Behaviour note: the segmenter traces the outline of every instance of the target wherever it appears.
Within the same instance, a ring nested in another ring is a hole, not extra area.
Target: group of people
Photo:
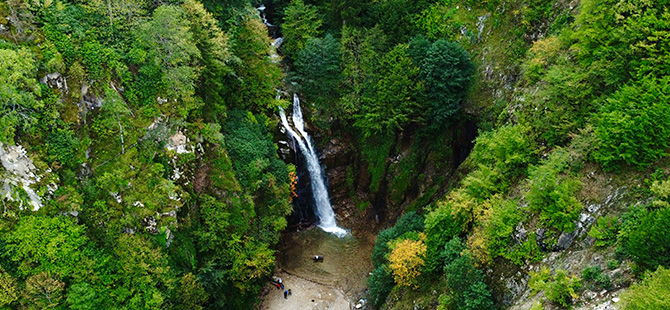
[[[276,289],[284,289],[284,286],[283,281],[281,278],[277,278],[276,282],[273,278],[273,280],[278,288]],[[292,295],[291,289],[287,289],[289,290],[284,290],[284,298],[287,299],[287,297]]]

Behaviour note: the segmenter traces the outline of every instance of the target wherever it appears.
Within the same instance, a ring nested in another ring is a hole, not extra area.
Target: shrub
[[[614,259],[610,259],[612,260],[608,260],[606,263],[608,269],[613,270],[619,267],[621,263],[618,260]]]
[[[596,239],[595,246],[600,247],[604,247],[613,245],[616,241],[618,232],[620,228],[620,223],[618,218],[612,215],[609,215],[598,218],[597,223],[590,230],[588,235]]]
[[[624,164],[636,167],[646,167],[661,157],[665,156],[670,145],[670,92],[670,77],[666,76],[658,79],[651,76],[646,76],[640,80],[622,87],[614,94],[607,99],[595,121],[595,133],[599,140],[598,148],[593,152],[593,158],[607,170],[617,170]]]
[[[519,241],[515,241],[513,235],[516,227],[523,219],[523,214],[517,208],[516,202],[511,200],[505,200],[499,197],[496,196],[485,203],[489,207],[484,207],[484,210],[480,225],[475,230],[468,240],[468,246],[473,257],[478,259],[482,263],[487,263],[497,257],[502,257],[508,259],[514,264],[521,265],[527,260],[535,260],[541,256],[541,252],[535,241],[533,234],[529,234],[527,241],[523,242]]]
[[[565,307],[574,299],[578,298],[576,291],[581,285],[581,278],[574,276],[569,278],[566,270],[558,269],[552,277],[551,273],[546,267],[537,272],[529,272],[530,278],[528,284],[534,294],[544,289],[546,298]]]
[[[427,272],[432,273],[436,273],[440,271],[444,265],[444,258],[442,251],[447,242],[462,232],[466,227],[464,226],[472,220],[472,205],[475,203],[465,195],[454,194],[449,196],[449,200],[437,202],[437,207],[426,216],[425,225],[426,233],[427,237],[426,244],[428,248],[426,259],[427,259],[426,266]]]
[[[521,125],[506,125],[495,130],[483,133],[478,136],[474,147],[470,156],[474,165],[483,164],[499,171],[505,175],[509,172],[514,175],[518,175],[523,174],[522,168],[530,162],[533,154],[533,145],[526,128]]]
[[[574,193],[580,188],[581,183],[574,178],[558,175],[566,168],[567,162],[563,157],[555,156],[550,156],[550,158],[541,165],[531,168],[529,185],[530,189],[526,196],[532,210],[540,213],[540,220],[545,221],[548,226],[561,230],[574,230],[575,226],[574,221],[578,218],[578,213],[582,207],[581,203],[574,197]]]
[[[625,237],[623,246],[627,254],[631,256],[639,269],[643,270],[648,269],[654,269],[660,266],[670,267],[670,234],[667,233],[670,231],[670,209],[665,208],[650,212],[640,218],[638,225],[633,225],[635,228],[630,231]]]
[[[622,305],[621,309],[626,310],[666,309],[670,309],[670,269],[659,267],[656,271],[647,275],[641,282],[634,284],[626,291],[621,295]]]
[[[596,290],[597,288],[610,290],[612,286],[611,280],[609,276],[605,274],[603,274],[600,265],[595,265],[597,266],[592,266],[584,268],[582,272],[582,279],[588,286],[592,290]]]

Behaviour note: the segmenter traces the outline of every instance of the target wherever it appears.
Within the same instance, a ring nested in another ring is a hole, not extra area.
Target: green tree
[[[472,211],[471,207],[472,201],[467,197],[461,197],[457,194],[450,197],[444,201],[440,201],[436,203],[436,207],[427,214],[425,222],[427,251],[427,259],[426,266],[427,272],[435,274],[441,272],[447,259],[443,251],[447,243],[462,232],[463,232],[472,215]],[[464,212],[459,212],[459,210],[464,210]]]
[[[425,56],[421,61],[420,65],[422,73],[426,83],[426,87],[427,107],[425,111],[425,117],[432,128],[441,129],[450,125],[456,118],[461,109],[461,104],[467,95],[468,91],[474,71],[474,66],[470,60],[468,53],[458,43],[441,40],[436,40],[427,51]]]
[[[110,28],[120,32],[132,29],[138,25],[142,18],[147,16],[149,11],[150,5],[149,1],[143,0],[93,0],[86,3],[85,7],[94,12],[103,16],[107,19]]]
[[[149,78],[157,72],[159,76],[156,81],[158,85],[155,95],[164,97],[167,101],[162,105],[160,110],[166,114],[184,117],[193,108],[197,107],[197,99],[193,97],[195,90],[195,85],[199,72],[196,66],[197,60],[201,58],[200,52],[194,42],[193,35],[190,31],[190,23],[184,10],[177,6],[164,5],[157,8],[154,12],[151,20],[141,24],[136,32],[138,47],[142,49],[135,52],[139,54],[146,53],[146,57],[140,57],[136,60],[143,65],[141,71],[145,73],[144,78]],[[147,99],[155,102],[156,97],[152,96]],[[156,85],[150,86],[145,87],[156,87]]]
[[[4,85],[0,90],[0,143],[13,144],[17,131],[29,131],[36,123],[43,107],[42,102],[38,99],[41,93],[39,85],[37,81],[34,77],[35,73],[35,62],[31,53],[26,49],[15,50],[4,48],[0,48],[0,85]]]
[[[205,291],[201,282],[192,274],[188,273],[180,278],[176,294],[177,298],[177,301],[174,309],[179,310],[201,310],[205,308],[203,306],[208,299],[208,295]]]
[[[364,97],[362,102],[361,113],[357,115],[355,125],[361,129],[365,137],[384,132],[402,131],[408,124],[421,122],[421,106],[417,98],[424,88],[424,84],[420,77],[420,70],[408,55],[408,44],[399,44],[382,58],[380,66],[379,79],[374,88],[374,92],[369,96]]]
[[[87,270],[82,270],[84,253],[89,239],[84,235],[85,227],[77,224],[72,218],[63,216],[51,217],[32,215],[22,217],[12,231],[4,237],[6,253],[4,253],[4,257],[19,264],[19,270],[22,275],[31,275],[41,272],[45,272],[62,277],[85,273]]]
[[[339,90],[339,86],[342,80],[341,47],[338,40],[328,33],[324,38],[309,38],[303,50],[300,51],[295,62],[296,78],[308,101],[313,103],[322,111],[331,111],[335,109],[335,105],[338,98]]]
[[[175,284],[175,279],[164,254],[147,241],[143,236],[125,234],[120,236],[114,250],[115,267],[118,283],[114,290],[110,293],[110,297],[129,308],[142,309],[162,309],[167,305],[169,294]]]
[[[193,35],[193,41],[200,52],[202,61],[198,64],[202,69],[200,76],[196,84],[196,92],[202,99],[206,103],[204,107],[207,111],[209,116],[215,117],[222,116],[225,111],[226,95],[229,90],[223,79],[230,78],[233,69],[229,66],[234,60],[230,46],[228,35],[222,31],[213,15],[204,8],[201,2],[194,0],[183,1],[185,2],[180,6],[185,10],[185,15],[191,23],[189,30]]]
[[[19,292],[17,288],[17,281],[0,266],[0,307],[4,307],[9,305],[15,301],[19,298]]]
[[[282,33],[286,41],[282,45],[281,49],[283,54],[290,59],[296,59],[297,55],[305,46],[309,38],[318,37],[321,33],[320,29],[322,24],[317,7],[309,4],[305,4],[302,0],[294,0],[284,9],[284,20],[282,24]]]
[[[581,187],[581,183],[577,179],[570,177],[564,177],[559,174],[564,167],[552,160],[548,160],[542,165],[531,168],[529,179],[530,187],[526,197],[532,210],[540,212],[540,219],[550,226],[560,230],[571,231],[575,229],[575,222],[583,205],[577,199],[574,194]]]
[[[26,287],[22,301],[27,309],[45,309],[56,308],[62,301],[64,293],[65,283],[56,278],[52,277],[49,273],[43,272],[32,276],[26,280]]]
[[[377,69],[379,68],[381,55],[386,49],[386,37],[383,33],[380,28],[376,27],[368,30],[351,27],[346,25],[342,28],[341,41],[342,46],[343,82],[342,98],[338,102],[337,114],[339,118],[348,120],[360,110],[362,103],[362,98],[370,95],[373,90],[378,77]]]
[[[367,280],[368,288],[369,286],[370,305],[375,309],[380,308],[385,302],[387,297],[393,288],[394,284],[393,278],[391,274],[389,273],[388,266],[384,265],[376,267],[370,276]]]
[[[475,268],[468,253],[463,251],[467,248],[458,237],[454,237],[445,245],[442,256],[445,260],[444,271],[448,288],[448,292],[439,296],[439,304],[438,309],[442,310],[458,308],[457,309],[477,310],[492,309],[493,303],[490,291],[484,281],[485,279],[484,273],[480,270]]]
[[[537,272],[530,272],[529,286],[533,293],[533,294],[544,289],[546,298],[552,301],[558,303],[564,307],[568,307],[573,300],[578,298],[578,294],[576,292],[581,286],[581,279],[576,276],[569,277],[566,270],[560,269],[556,270],[555,274],[552,276],[550,271],[546,267]]]
[[[270,39],[267,35],[267,28],[259,19],[256,11],[240,16],[241,22],[230,30],[231,36],[232,52],[240,60],[232,65],[235,72],[233,78],[227,79],[229,84],[226,98],[229,108],[246,109],[251,110],[257,113],[275,111],[277,104],[275,97],[277,93],[277,89],[281,82],[282,74],[278,64],[270,58],[271,44]]]
[[[403,42],[407,42],[408,39],[415,34],[418,30],[412,22],[418,15],[423,10],[429,6],[430,1],[424,0],[380,0],[374,2],[371,8],[372,15],[383,30],[385,34],[389,36],[393,44],[397,44]]]

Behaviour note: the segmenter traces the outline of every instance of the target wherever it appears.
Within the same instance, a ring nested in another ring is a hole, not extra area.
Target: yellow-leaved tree
[[[398,285],[416,288],[418,287],[417,279],[421,272],[422,267],[425,265],[425,256],[427,249],[425,242],[427,236],[423,233],[418,233],[416,237],[410,239],[402,237],[390,242],[390,247],[392,250],[388,258],[390,263],[390,267],[395,281]]]

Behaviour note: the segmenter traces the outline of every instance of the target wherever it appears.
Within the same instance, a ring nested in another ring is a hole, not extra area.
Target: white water
[[[281,57],[278,55],[277,50],[281,45],[283,43],[284,39],[283,37],[279,37],[279,38],[274,39],[272,43],[271,44],[270,58],[273,63],[277,63],[280,61]]]
[[[319,227],[325,231],[334,234],[340,238],[348,234],[346,230],[337,226],[334,214],[322,173],[318,158],[309,136],[304,129],[304,121],[303,121],[299,98],[294,94],[292,119],[295,127],[301,134],[296,133],[290,125],[285,114],[284,110],[280,108],[280,115],[283,125],[286,129],[291,137],[297,142],[300,150],[305,157],[307,164],[307,168],[310,175],[312,192],[316,203],[316,214],[320,221]]]
[[[261,18],[264,24],[268,27],[272,27],[275,26],[268,22],[265,12],[264,12],[266,8],[264,4],[261,4],[261,6],[257,7],[257,11],[258,9],[261,13]]]

